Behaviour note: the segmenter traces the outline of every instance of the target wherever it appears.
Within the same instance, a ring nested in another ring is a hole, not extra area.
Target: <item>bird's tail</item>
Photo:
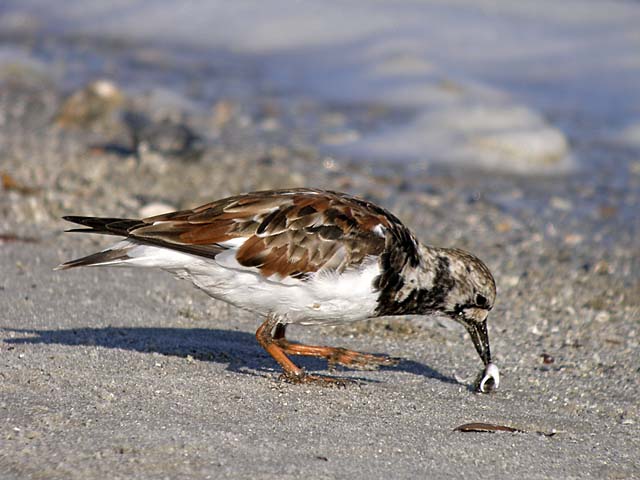
[[[67,232],[95,233],[102,234],[122,236],[126,237],[133,228],[143,223],[139,220],[114,218],[85,217],[81,216],[64,216],[65,220],[87,227],[67,230]],[[82,266],[112,265],[124,262],[132,258],[127,254],[133,245],[129,242],[123,241],[106,250],[58,265],[54,270],[62,270]]]
[[[71,268],[82,266],[98,266],[118,264],[131,259],[127,252],[131,247],[131,243],[125,242],[129,245],[118,248],[120,244],[117,245],[109,249],[99,252],[77,259],[66,262],[55,267],[54,270],[65,270]]]
[[[67,230],[67,232],[94,233],[116,235],[126,237],[133,228],[144,224],[143,221],[131,219],[95,217],[75,216],[64,216],[63,219],[83,226],[88,228],[76,228]]]

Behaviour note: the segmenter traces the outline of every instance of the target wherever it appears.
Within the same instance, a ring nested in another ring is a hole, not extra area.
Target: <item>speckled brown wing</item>
[[[130,237],[184,250],[189,248],[208,249],[215,253],[239,244],[238,239],[245,239],[235,254],[237,262],[246,267],[256,267],[265,276],[305,278],[308,274],[321,270],[343,271],[346,267],[359,265],[367,256],[382,254],[389,242],[402,241],[415,248],[415,242],[409,232],[393,215],[371,203],[339,193],[317,190],[297,189],[257,192],[224,199],[186,211],[180,211],[144,219],[142,224],[129,231]]]

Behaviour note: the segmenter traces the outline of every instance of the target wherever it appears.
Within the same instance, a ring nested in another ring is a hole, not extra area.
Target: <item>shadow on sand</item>
[[[258,344],[253,334],[239,331],[216,329],[178,328],[143,328],[108,327],[104,328],[83,328],[59,330],[49,330],[2,328],[4,331],[30,335],[26,338],[4,339],[6,344],[48,344],[96,346],[146,352],[155,352],[163,355],[183,357],[190,356],[198,360],[225,363],[229,371],[247,374],[271,371],[278,368],[277,364]],[[417,362],[401,359],[399,364],[382,369],[403,371],[448,383],[459,384],[454,378],[448,377],[429,367]],[[309,371],[326,369],[326,361],[308,357],[295,357],[295,362]],[[375,382],[374,380],[354,377],[349,378],[366,382]],[[339,367],[343,370],[354,371],[346,368]]]

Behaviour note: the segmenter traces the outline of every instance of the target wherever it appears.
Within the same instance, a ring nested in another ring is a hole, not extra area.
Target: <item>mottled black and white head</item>
[[[466,327],[477,350],[485,365],[491,363],[491,354],[487,329],[487,315],[494,305],[496,296],[496,287],[494,278],[488,268],[480,259],[465,251],[457,249],[441,249],[439,252],[440,262],[447,266],[447,274],[449,275],[447,292],[440,307],[441,311]]]

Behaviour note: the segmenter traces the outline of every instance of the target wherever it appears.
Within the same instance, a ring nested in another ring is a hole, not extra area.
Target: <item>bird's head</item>
[[[469,333],[477,351],[486,366],[491,362],[491,354],[487,329],[487,318],[489,311],[493,308],[496,296],[496,286],[493,276],[485,264],[476,257],[465,251],[457,249],[443,249],[440,254],[446,259],[449,280],[449,288],[442,302],[441,311],[464,326]]]

